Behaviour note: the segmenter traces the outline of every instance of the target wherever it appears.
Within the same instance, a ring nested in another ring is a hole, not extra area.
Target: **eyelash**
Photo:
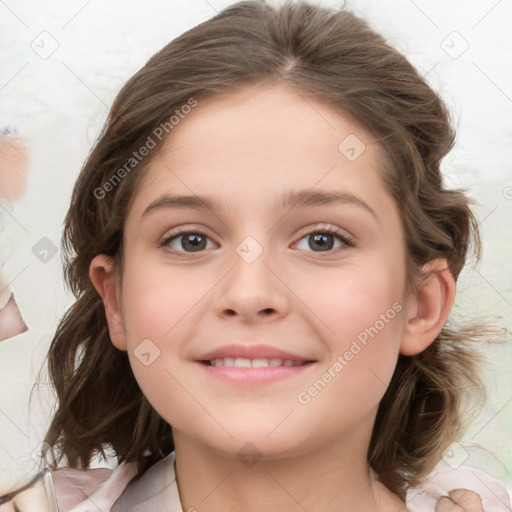
[[[330,226],[326,227],[321,226],[314,229],[304,230],[301,232],[298,241],[309,235],[321,233],[322,234],[328,234],[333,235],[343,242],[344,246],[324,252],[325,254],[336,254],[342,251],[346,250],[350,247],[355,247],[356,245],[353,239],[344,234],[339,230]],[[158,247],[161,248],[165,246],[175,239],[186,234],[196,234],[207,238],[211,238],[209,236],[199,230],[187,228],[176,228],[178,229],[164,238],[158,243]],[[182,256],[196,254],[193,252],[190,253],[186,252],[181,252],[166,248],[170,252]],[[323,252],[318,252],[320,256]],[[204,251],[197,251],[199,252],[205,252]]]

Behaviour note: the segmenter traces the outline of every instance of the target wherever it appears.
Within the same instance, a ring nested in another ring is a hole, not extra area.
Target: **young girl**
[[[440,163],[454,143],[454,133],[442,101],[401,54],[353,14],[298,2],[273,7],[261,1],[238,2],[169,43],[127,82],[115,100],[104,129],[76,182],[63,234],[67,281],[77,299],[60,323],[48,353],[49,369],[59,403],[44,441],[58,453],[51,480],[60,511],[337,511],[510,511],[506,486],[474,467],[438,467],[447,448],[462,435],[471,418],[466,407],[484,397],[475,342],[491,333],[483,327],[454,328],[446,323],[455,298],[456,281],[472,248],[479,256],[478,226],[463,192],[443,188]],[[114,470],[90,468],[92,458],[113,448],[119,464]]]

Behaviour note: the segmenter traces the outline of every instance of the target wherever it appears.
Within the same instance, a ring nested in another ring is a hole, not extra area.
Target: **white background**
[[[0,214],[7,216],[0,243],[12,243],[15,250],[3,268],[30,331],[0,344],[0,468],[5,472],[31,463],[30,452],[41,443],[53,400],[35,395],[29,411],[30,391],[60,317],[71,302],[71,294],[65,290],[59,253],[45,264],[37,259],[31,249],[42,237],[47,237],[59,248],[61,229],[75,179],[107,115],[108,109],[120,87],[150,56],[179,34],[207,19],[232,2],[216,0],[151,0],[130,3],[118,0],[47,0],[43,3],[26,0],[0,0],[0,127],[13,123],[30,144],[31,164],[28,188],[24,197],[9,205],[4,202]],[[477,315],[493,316],[498,323],[512,329],[512,189],[512,131],[512,0],[453,1],[399,0],[390,1],[354,0],[348,6],[365,17],[416,65],[448,103],[458,130],[457,146],[445,160],[443,168],[447,187],[464,187],[479,203],[474,210],[481,224],[484,247],[483,262],[464,271],[460,279],[454,314],[465,320]],[[488,348],[493,365],[486,373],[490,398],[486,408],[466,433],[463,444],[447,457],[460,458],[512,484],[512,338],[507,345]],[[32,47],[43,37],[59,46],[51,56],[43,60]],[[337,7],[341,2],[323,1],[323,5]]]

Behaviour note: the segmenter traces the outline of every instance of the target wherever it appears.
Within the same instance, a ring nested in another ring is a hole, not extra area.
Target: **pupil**
[[[314,235],[310,235],[313,237],[314,243],[319,244],[320,248],[326,249],[332,249],[333,245],[333,235],[329,234],[316,234]],[[329,239],[329,243],[325,242],[326,238]]]
[[[183,249],[191,249],[192,252],[204,249],[205,242],[205,238],[201,235],[194,234],[190,234],[183,238],[182,245]],[[187,246],[190,241],[191,243],[188,248]]]

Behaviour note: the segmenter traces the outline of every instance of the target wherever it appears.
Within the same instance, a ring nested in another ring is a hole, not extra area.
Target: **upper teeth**
[[[277,359],[258,359],[238,358],[227,357],[223,358],[217,358],[209,361],[211,366],[220,367],[266,367],[289,366],[299,366],[304,364],[304,361],[300,361]]]

